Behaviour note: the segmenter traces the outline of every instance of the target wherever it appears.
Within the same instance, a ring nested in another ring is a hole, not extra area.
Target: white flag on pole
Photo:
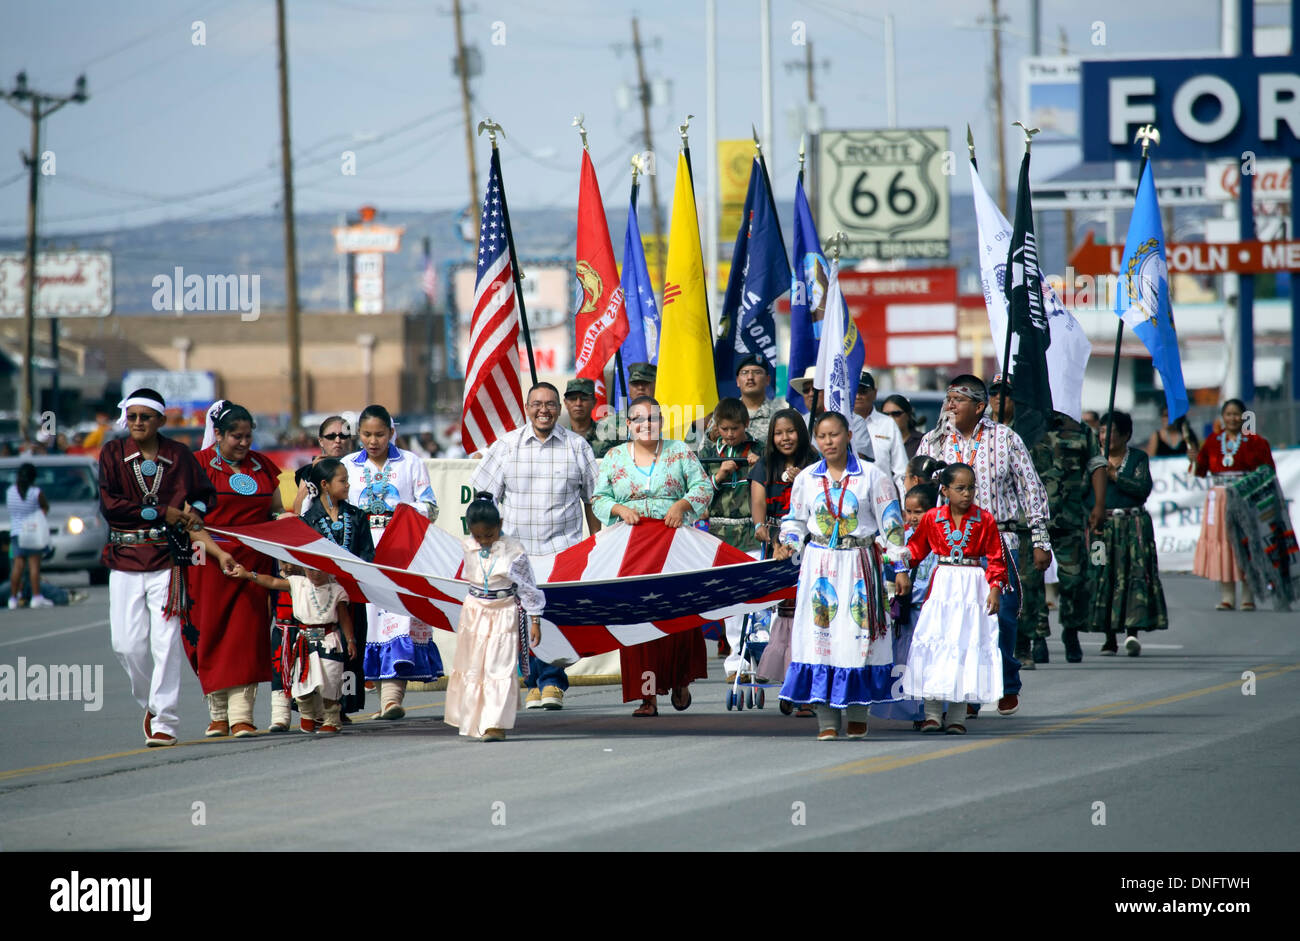
[[[858,378],[862,368],[861,348],[856,328],[849,317],[838,282],[839,261],[833,258],[830,263],[825,308],[815,373],[814,386],[824,391],[823,410],[841,412],[850,423]]]
[[[1091,343],[1078,321],[1063,304],[1039,268],[1051,340],[1046,355],[1053,408],[1080,422],[1082,411],[1082,391],[1086,366],[1091,353]],[[1014,229],[984,188],[974,164],[970,165],[977,221],[982,284],[994,347],[1000,371],[1005,372],[1004,355],[1008,320],[1004,287],[1008,248]]]

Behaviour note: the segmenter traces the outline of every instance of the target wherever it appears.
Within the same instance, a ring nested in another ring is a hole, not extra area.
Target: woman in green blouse
[[[619,521],[634,526],[643,520],[661,520],[670,528],[689,525],[706,513],[713,493],[708,478],[694,453],[683,442],[662,439],[659,403],[647,395],[632,400],[628,412],[629,441],[611,449],[603,459],[591,506],[595,515],[606,527]],[[657,696],[671,692],[672,704],[679,711],[690,707],[689,682],[708,677],[703,632],[697,628],[667,635],[661,639],[619,649],[624,702],[642,701],[633,716],[657,716]]]
[[[1141,649],[1137,632],[1168,629],[1168,621],[1165,600],[1159,576],[1152,520],[1143,505],[1153,489],[1148,457],[1141,449],[1129,447],[1133,422],[1127,413],[1113,412],[1104,521],[1101,531],[1091,533],[1089,568],[1091,604],[1088,630],[1106,633],[1101,655],[1116,655],[1118,632],[1126,632],[1125,649],[1129,656],[1139,656]],[[1091,510],[1094,498],[1089,490],[1084,503]]]

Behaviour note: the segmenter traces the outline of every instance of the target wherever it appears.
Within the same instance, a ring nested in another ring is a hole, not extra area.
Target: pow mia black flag
[[[1008,323],[1013,338],[1010,362],[1006,371],[1013,380],[1012,398],[1015,404],[1015,430],[1029,448],[1039,441],[1047,429],[1052,403],[1046,356],[1050,335],[1044,303],[1034,230],[1029,182],[1030,153],[1026,151],[1021,166],[1012,239],[1010,243],[1004,289],[1008,300]]]

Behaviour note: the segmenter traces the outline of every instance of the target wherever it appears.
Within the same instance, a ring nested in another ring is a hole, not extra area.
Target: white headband
[[[117,403],[121,411],[118,425],[123,428],[127,427],[127,411],[130,406],[135,405],[147,407],[157,412],[160,416],[165,415],[165,408],[161,400],[151,398],[147,396],[131,396]]]

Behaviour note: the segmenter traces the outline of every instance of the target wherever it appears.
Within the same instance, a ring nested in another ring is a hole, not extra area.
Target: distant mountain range
[[[124,316],[153,313],[154,278],[162,273],[171,277],[178,266],[187,275],[260,275],[260,304],[266,308],[282,308],[285,299],[282,221],[268,214],[188,223],[175,221],[140,227],[42,239],[42,248],[108,249],[114,253],[115,313]],[[422,239],[429,236],[441,293],[447,290],[446,266],[471,260],[470,248],[461,238],[457,211],[411,212],[392,210],[379,213],[377,223],[406,226],[401,252],[387,255],[385,273],[386,310],[416,309],[422,302]],[[334,251],[332,229],[339,224],[339,213],[316,212],[297,216],[299,297],[304,310],[339,310],[339,256]],[[577,222],[575,212],[523,209],[511,212],[517,250],[524,259],[572,261]],[[952,193],[951,263],[960,267],[959,284],[963,292],[979,292],[975,217],[969,193]],[[1062,213],[1050,211],[1039,219],[1040,260],[1047,273],[1063,270]],[[621,261],[626,206],[606,210],[616,255]],[[788,248],[790,241],[790,203],[778,206]],[[642,233],[653,232],[645,197],[639,212]],[[23,251],[23,239],[1,239],[0,250]],[[720,253],[729,257],[735,233],[720,239]],[[916,261],[914,267],[944,265],[944,261]]]

